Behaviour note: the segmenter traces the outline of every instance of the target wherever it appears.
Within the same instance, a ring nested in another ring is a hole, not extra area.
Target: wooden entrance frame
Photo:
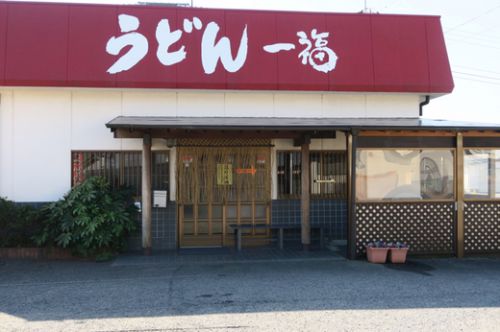
[[[358,136],[358,131],[354,131],[347,134],[347,148],[348,178],[347,182],[348,188],[348,234],[347,257],[350,259],[356,259],[356,185],[355,187],[356,179],[356,152]]]
[[[142,242],[144,255],[152,255],[152,211],[151,178],[151,151],[153,138],[168,139],[195,138],[202,138],[206,139],[215,138],[260,138],[275,139],[277,138],[294,140],[294,144],[300,143],[302,154],[302,165],[306,165],[301,174],[301,185],[302,189],[301,202],[301,240],[304,250],[308,251],[311,242],[310,219],[310,201],[309,154],[310,140],[313,138],[336,138],[336,130],[305,131],[293,130],[277,130],[269,131],[251,130],[247,131],[215,130],[176,130],[170,131],[149,129],[145,130],[131,130],[120,128],[114,130],[115,138],[143,138],[142,160],[144,167],[142,167]],[[266,214],[270,215],[269,208]]]
[[[231,233],[228,229],[230,224],[239,224],[254,225],[256,228],[249,228],[249,235],[255,239],[251,243],[264,243],[268,242],[269,231],[261,232],[266,227],[258,227],[270,224],[271,188],[271,141],[267,139],[244,140],[232,139],[199,140],[195,139],[177,140],[177,199],[179,232],[177,237],[180,248],[203,246],[209,247],[228,246],[234,239],[226,237]],[[230,184],[217,184],[216,178],[217,170],[216,166],[221,163],[230,163],[235,173]],[[194,224],[193,234],[184,234],[185,220],[183,211],[185,206],[193,206],[193,217],[187,220]],[[208,223],[208,230],[202,234],[197,233],[197,228],[200,218],[197,212],[201,206],[205,206],[208,212],[206,217],[201,220]],[[191,168],[184,167],[183,156],[190,156],[192,160]],[[221,231],[213,235],[212,228],[214,221],[220,223]],[[215,206],[221,208],[221,215],[215,218],[212,213]],[[265,207],[264,213],[258,216],[256,212],[257,207]],[[229,220],[227,211],[231,208],[235,209],[233,217]],[[264,162],[260,166],[257,161],[257,156],[263,156]],[[250,216],[242,213],[244,207],[250,208]],[[205,174],[202,184],[198,183],[200,174]],[[256,181],[262,184],[257,191]],[[205,163],[200,163],[201,159],[205,159]],[[252,174],[252,176],[247,176],[243,174]]]
[[[310,139],[307,135],[303,140],[301,146],[301,215],[301,239],[304,251],[308,251],[310,246],[311,240],[310,209],[310,153],[309,155],[310,147]]]
[[[302,151],[309,151],[305,141],[314,138],[334,138],[336,130],[347,134],[349,203],[348,235],[348,258],[355,258],[356,234],[356,195],[355,191],[356,171],[356,152],[359,140],[366,137],[378,139],[401,137],[420,138],[419,142],[428,142],[437,137],[444,141],[448,139],[464,143],[469,138],[496,138],[500,143],[500,126],[492,126],[447,122],[425,123],[419,119],[314,119],[306,118],[302,119],[272,118],[267,119],[257,118],[244,118],[244,126],[241,119],[223,118],[222,123],[220,118],[204,118],[205,123],[201,123],[198,118],[177,118],[161,117],[154,119],[135,117],[118,117],[105,125],[114,133],[114,138],[159,138],[171,140],[183,138],[248,138],[291,139],[300,143]],[[456,252],[459,257],[463,256],[464,240],[462,235],[463,215],[463,191],[458,188],[463,186],[463,176],[458,178],[455,190],[459,222],[456,233]],[[303,218],[302,242],[306,249],[311,240],[308,225],[309,208],[308,194],[301,197],[301,214]],[[151,222],[151,212],[143,216],[143,241],[146,253],[150,252]],[[152,209],[145,197],[150,197],[147,193],[143,192],[143,209]],[[463,161],[456,164],[456,175],[463,170]],[[147,157],[150,146],[143,144],[144,152],[143,156]],[[302,175],[301,180],[304,186],[309,179]],[[460,144],[454,144],[455,151],[460,151]],[[388,147],[391,143],[386,141],[382,147]],[[147,182],[143,187],[144,191],[148,191]],[[147,167],[142,176],[147,176]],[[405,148],[398,144],[397,148]]]
[[[152,255],[152,140],[150,135],[147,132],[143,137],[142,160],[142,188],[141,190],[142,204],[141,208],[142,212],[142,243],[144,255]]]

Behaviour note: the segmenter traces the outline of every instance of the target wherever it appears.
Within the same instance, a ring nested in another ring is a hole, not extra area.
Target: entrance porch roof
[[[146,116],[118,116],[105,125],[118,137],[126,137],[125,132],[131,133],[139,133],[150,132],[159,134],[163,133],[172,136],[176,133],[225,131],[223,132],[246,132],[273,133],[277,134],[285,132],[310,132],[353,131],[375,130],[380,131],[393,130],[426,131],[491,131],[500,132],[500,124],[466,122],[456,121],[424,119],[420,118],[288,118],[266,117],[168,117]],[[130,135],[131,138],[138,137],[134,135]],[[117,136],[118,131],[123,134]]]

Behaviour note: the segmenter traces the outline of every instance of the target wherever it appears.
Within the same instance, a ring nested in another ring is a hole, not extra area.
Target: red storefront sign
[[[439,18],[426,16],[306,13],[161,7],[157,6],[126,6],[3,2],[0,6],[0,86],[75,86],[104,87],[216,89],[285,90],[448,93],[454,88]]]

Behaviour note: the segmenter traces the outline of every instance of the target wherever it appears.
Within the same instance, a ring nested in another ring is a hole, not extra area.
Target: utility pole
[[[368,0],[364,0],[364,7],[362,12],[365,13],[371,13],[371,9],[368,8]]]

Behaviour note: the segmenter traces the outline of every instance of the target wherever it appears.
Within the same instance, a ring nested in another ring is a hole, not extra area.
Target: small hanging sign
[[[236,169],[236,173],[240,175],[243,174],[248,174],[255,175],[257,170],[252,166],[251,168],[240,168]]]
[[[232,185],[233,183],[233,179],[232,164],[217,164],[217,185]]]
[[[193,157],[189,155],[185,155],[181,157],[182,162],[186,168],[190,166],[193,161]]]

